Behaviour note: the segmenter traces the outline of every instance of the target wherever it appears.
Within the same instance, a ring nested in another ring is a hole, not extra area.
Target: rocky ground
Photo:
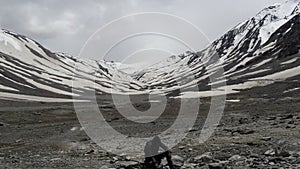
[[[238,94],[227,97],[228,101],[221,121],[218,126],[216,131],[212,137],[205,143],[199,143],[198,138],[200,131],[201,122],[197,123],[193,129],[189,131],[188,137],[178,145],[172,149],[173,159],[177,166],[183,168],[300,168],[300,97],[282,97],[278,98],[268,97],[262,95],[250,96],[246,94]],[[128,157],[126,154],[116,155],[108,153],[96,145],[85,133],[82,129],[71,104],[20,103],[1,101],[0,124],[0,168],[142,168],[142,158]],[[105,109],[110,122],[117,124],[123,124],[123,119],[115,117],[114,111],[113,107],[107,106]],[[158,128],[171,122],[170,117],[175,116],[171,109],[175,106],[170,106],[166,114],[165,118],[158,122]],[[203,99],[201,103],[200,109],[204,112],[209,109],[210,99]],[[172,99],[170,103],[176,105],[176,99]],[[241,102],[235,102],[238,98]],[[129,130],[134,130],[135,126]],[[138,107],[143,104],[137,104]]]

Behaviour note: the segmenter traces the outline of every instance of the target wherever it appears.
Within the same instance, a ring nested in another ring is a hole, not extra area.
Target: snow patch
[[[11,87],[5,86],[0,84],[0,89],[5,90],[16,91],[20,91]]]
[[[297,56],[296,58],[294,58],[285,62],[282,62],[281,65],[284,65],[293,63],[297,61],[298,60]]]
[[[283,93],[287,93],[295,91],[300,89],[300,88],[292,88],[294,89],[290,89],[283,92]]]
[[[9,44],[13,46],[16,50],[21,51],[22,51],[22,49],[19,43],[13,38],[9,35],[4,32],[4,30],[0,30],[0,42],[4,43],[5,47],[6,46]]]
[[[0,92],[0,99],[5,99],[5,100],[9,99],[11,100],[20,101],[24,100],[29,101],[48,102],[52,102],[53,103],[58,102],[56,103],[60,102],[64,103],[69,102],[91,102],[87,100],[65,99],[66,98],[55,98],[45,97],[35,96],[19,94],[9,93],[4,92]]]

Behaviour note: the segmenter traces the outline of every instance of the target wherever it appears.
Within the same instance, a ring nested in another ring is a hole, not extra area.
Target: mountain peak
[[[235,53],[241,49],[246,53],[254,51],[261,45],[265,44],[276,30],[286,23],[296,15],[299,14],[300,8],[300,4],[299,0],[295,1],[289,0],[284,3],[280,4],[278,3],[265,8],[258,13],[258,14],[251,18],[239,24],[219,39],[214,42],[217,51],[221,51],[221,56],[225,55],[229,55],[230,53],[235,52]]]
[[[272,17],[276,20],[280,19],[283,19],[294,14],[292,13],[295,13],[295,10],[298,6],[299,8],[299,0],[289,0],[284,3],[280,4],[281,3],[277,3],[266,8],[265,8],[257,14],[254,18],[254,19],[259,20],[263,19],[267,16],[274,16]]]

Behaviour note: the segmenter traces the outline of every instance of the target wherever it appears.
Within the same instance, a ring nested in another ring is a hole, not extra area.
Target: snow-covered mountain
[[[141,88],[140,83],[128,75],[117,70],[115,64],[110,62],[101,61],[85,60],[66,55],[62,53],[53,53],[42,46],[38,43],[24,36],[5,30],[0,30],[0,37],[0,94],[1,98],[14,99],[22,99],[52,101],[56,101],[65,100],[74,96],[79,95],[85,92],[93,91],[95,88],[98,93],[104,92],[108,93],[129,92],[134,91],[135,93]]]
[[[227,87],[219,87],[229,93],[235,93],[236,90],[250,88],[257,86],[269,85],[277,80],[283,80],[300,74],[299,59],[300,31],[300,3],[295,1],[288,1],[283,4],[277,4],[264,9],[255,16],[238,25],[232,29],[205,49],[199,52],[187,53],[184,57],[165,61],[144,70],[137,75],[137,79],[142,82],[147,83],[148,88],[156,88],[165,90],[167,92],[176,88],[184,80],[182,87],[187,88],[196,84],[201,90],[205,91],[210,89],[212,84],[227,82]],[[216,72],[224,74],[218,78],[216,77]],[[201,92],[195,92],[194,96],[201,95]]]
[[[300,44],[300,3],[295,1],[288,1],[283,4],[277,4],[264,9],[255,16],[236,26],[205,49],[198,52],[187,52],[183,55],[173,56],[131,76],[116,68],[129,69],[116,63],[81,59],[61,53],[53,53],[34,41],[24,36],[5,30],[0,30],[0,99],[20,99],[42,101],[67,101],[73,97],[96,90],[97,93],[129,93],[136,94],[148,92],[157,93],[173,93],[180,88],[184,91],[179,95],[190,97],[209,95],[205,92],[210,90],[212,85],[219,85],[217,90],[235,93],[239,90],[262,86],[271,86],[279,81],[286,81],[286,79],[297,81],[300,76],[300,56],[299,52]],[[297,83],[286,87],[281,92],[297,91]],[[198,87],[201,92],[194,91],[193,86]]]

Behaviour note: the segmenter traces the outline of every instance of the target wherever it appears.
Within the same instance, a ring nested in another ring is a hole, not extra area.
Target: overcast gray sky
[[[160,12],[172,14],[184,18],[201,29],[209,39],[213,40],[218,38],[228,30],[243,21],[253,16],[263,8],[278,2],[281,3],[286,0],[192,0],[103,0],[0,0],[0,27],[23,34],[36,40],[53,51],[64,52],[76,56],[86,40],[92,34],[100,27],[111,21],[120,17],[134,13],[143,12]]]

